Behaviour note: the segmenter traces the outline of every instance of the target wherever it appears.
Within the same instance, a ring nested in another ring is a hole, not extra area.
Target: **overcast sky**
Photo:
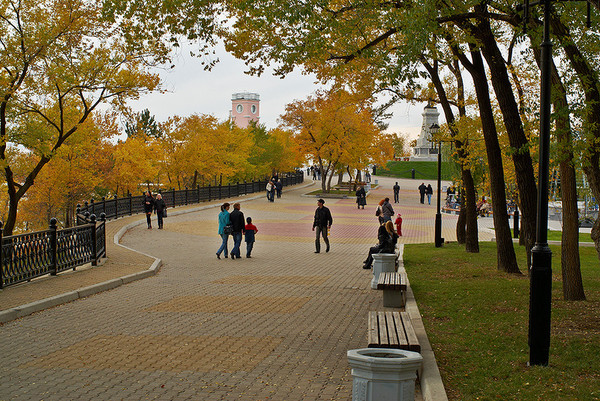
[[[138,101],[130,103],[135,111],[141,111],[147,108],[157,121],[162,122],[173,115],[186,116],[196,113],[213,115],[219,119],[227,119],[231,108],[231,94],[238,92],[251,92],[260,94],[260,122],[269,128],[275,128],[280,115],[284,113],[286,104],[305,99],[320,87],[314,83],[314,78],[295,71],[282,79],[273,76],[267,71],[260,78],[244,74],[246,67],[243,62],[226,53],[223,49],[218,49],[220,61],[211,71],[205,71],[199,59],[189,56],[187,52],[178,55],[174,61],[175,68],[160,73],[166,93],[154,93],[144,96]],[[423,108],[425,104],[412,105],[403,102],[392,109],[393,118],[388,121],[389,127],[388,132],[398,132],[410,135],[411,139],[416,139],[421,129]]]

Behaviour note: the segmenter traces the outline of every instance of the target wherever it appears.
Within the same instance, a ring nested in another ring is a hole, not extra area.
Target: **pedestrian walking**
[[[143,205],[146,216],[147,223],[148,229],[152,229],[151,220],[151,216],[154,209],[154,199],[150,191],[148,190],[145,194],[143,201]]]
[[[394,199],[394,203],[399,203],[399,195],[400,187],[398,184],[398,182],[397,181],[393,187]]]
[[[431,198],[433,194],[433,189],[431,185],[432,184],[428,184],[426,191],[428,202],[429,206],[431,203]]]
[[[267,197],[268,201],[273,202],[274,202],[274,197],[273,195],[275,188],[272,181],[269,181],[266,186]]]
[[[315,246],[316,248],[315,253],[320,253],[321,246],[320,245],[320,236],[322,236],[324,241],[326,245],[326,252],[330,252],[330,245],[328,237],[328,231],[331,227],[333,221],[332,216],[329,209],[324,206],[325,201],[322,199],[317,200],[317,208],[315,212],[313,225],[312,229],[314,232],[316,228],[316,235]]]
[[[282,189],[283,185],[281,180],[279,180],[275,182],[275,187],[277,195],[277,198],[281,198],[282,193]]]
[[[394,223],[396,226],[396,231],[399,237],[403,236],[402,235],[402,220],[403,222],[400,212],[399,214],[398,212],[397,217]]]
[[[426,192],[427,192],[427,188],[423,182],[418,188],[420,195],[420,203],[423,204],[424,204],[424,200]]]
[[[375,214],[378,218],[379,223],[381,226],[384,222],[384,219],[382,213],[382,205],[384,204],[385,200],[386,199],[381,199],[378,204]]]
[[[157,214],[158,225],[158,229],[163,229],[163,218],[166,217],[166,211],[167,207],[163,199],[162,200],[162,196],[160,193],[156,195],[156,199],[154,203],[154,208],[156,216]]]
[[[240,211],[241,207],[240,203],[235,203],[233,206],[234,210],[230,213],[230,222],[232,226],[232,235],[234,244],[231,254],[231,259],[241,258],[240,252],[240,248],[245,225],[244,214]]]
[[[230,221],[230,214],[229,212],[230,204],[226,202],[221,206],[221,211],[218,216],[218,222],[219,224],[218,229],[218,233],[222,239],[222,243],[220,247],[215,254],[219,260],[222,252],[224,252],[224,257],[228,259],[228,239],[231,232],[232,227]]]
[[[381,212],[383,219],[384,222],[391,221],[395,213],[391,204],[388,197],[384,198],[384,202],[381,207]]]
[[[251,259],[251,252],[252,252],[256,234],[258,231],[257,227],[252,223],[252,218],[247,216],[246,220],[246,224],[244,230],[245,237],[245,241],[247,246],[246,257]]]
[[[366,204],[366,193],[364,187],[360,186],[359,186],[356,192],[356,198],[357,208],[360,209],[362,205],[362,210]]]

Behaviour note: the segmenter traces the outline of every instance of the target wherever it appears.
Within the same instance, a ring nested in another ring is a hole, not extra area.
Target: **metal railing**
[[[89,221],[75,227],[58,230],[56,218],[51,219],[49,229],[35,232],[3,237],[1,231],[2,225],[0,221],[0,288],[31,280],[48,274],[55,275],[61,272],[89,263],[95,266],[101,258],[106,256],[105,223],[105,218],[101,215],[101,221],[97,222],[95,215],[91,215]]]
[[[168,208],[233,197],[265,191],[268,180],[263,180],[225,185],[198,187],[190,189],[179,190],[159,191]],[[100,213],[104,213],[107,220],[115,219],[122,216],[131,215],[144,212],[144,195],[136,196],[129,195],[129,196],[119,198],[115,195],[113,199],[107,199],[104,197],[98,201],[91,199],[89,203],[87,201],[82,205],[77,205],[77,217],[79,222],[82,216],[86,213],[99,215]],[[304,172],[287,173],[278,179],[286,186],[298,184],[304,181]]]

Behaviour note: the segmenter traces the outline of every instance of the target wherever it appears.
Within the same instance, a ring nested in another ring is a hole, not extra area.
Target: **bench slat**
[[[409,345],[409,350],[412,351],[420,352],[421,348],[415,331],[409,316],[408,312],[400,312],[400,315],[404,324],[404,328]]]
[[[388,337],[390,348],[398,348],[399,346],[398,338],[395,325],[394,318],[392,312],[387,311],[389,312],[385,312],[386,324],[388,335]]]
[[[394,323],[394,327],[397,334],[399,347],[402,349],[409,349],[410,344],[408,339],[405,333],[400,313],[396,311],[392,312]]]
[[[379,312],[377,313],[378,317],[379,339],[379,344],[385,347],[390,345],[389,344],[389,340],[387,328],[385,321],[385,312]]]
[[[368,341],[369,347],[373,344],[379,344],[379,341],[377,312],[371,311],[368,316],[368,326],[369,324],[368,333]]]

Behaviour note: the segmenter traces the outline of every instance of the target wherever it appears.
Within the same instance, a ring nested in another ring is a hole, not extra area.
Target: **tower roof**
[[[232,94],[232,100],[260,100],[260,95],[257,93],[243,92],[239,92],[241,93],[236,93]]]

